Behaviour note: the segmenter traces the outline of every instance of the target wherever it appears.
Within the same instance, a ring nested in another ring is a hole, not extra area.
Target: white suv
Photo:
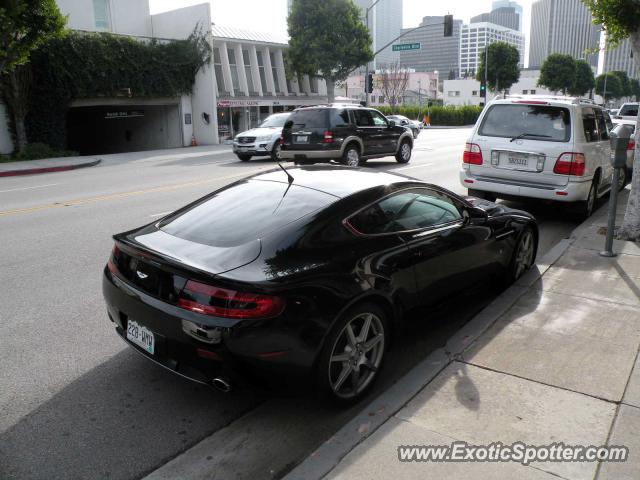
[[[460,175],[461,184],[469,190],[469,195],[492,200],[498,197],[525,197],[579,203],[582,215],[590,216],[597,198],[607,193],[611,187],[613,169],[610,163],[609,131],[614,127],[608,113],[590,100],[570,97],[523,95],[492,101],[482,112],[465,147],[462,169]]]

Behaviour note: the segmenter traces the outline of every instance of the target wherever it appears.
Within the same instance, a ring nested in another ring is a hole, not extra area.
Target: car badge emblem
[[[139,278],[144,280],[144,279],[148,278],[148,275],[143,272],[139,271],[141,270],[136,270],[136,273]]]

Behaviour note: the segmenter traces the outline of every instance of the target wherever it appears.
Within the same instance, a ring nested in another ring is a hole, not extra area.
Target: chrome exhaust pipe
[[[222,392],[227,393],[231,391],[232,390],[232,386],[229,380],[224,377],[217,377],[212,380],[212,385],[217,389]]]

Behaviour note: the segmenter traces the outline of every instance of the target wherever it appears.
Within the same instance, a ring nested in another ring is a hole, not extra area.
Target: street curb
[[[452,362],[462,357],[464,352],[526,293],[530,287],[543,276],[552,265],[556,263],[577,238],[572,232],[571,237],[560,241],[540,259],[536,266],[502,293],[451,337],[443,348],[435,350],[414,367],[397,382],[363,408],[361,412],[287,474],[282,480],[320,480],[332,471],[340,461],[402,408]],[[587,220],[573,230],[578,230],[591,219]]]
[[[53,167],[45,167],[26,169],[4,171],[0,171],[0,177],[5,177],[27,175],[56,172],[73,170],[83,168],[91,167],[97,165],[101,162],[101,159],[91,161],[79,164],[64,165]]]

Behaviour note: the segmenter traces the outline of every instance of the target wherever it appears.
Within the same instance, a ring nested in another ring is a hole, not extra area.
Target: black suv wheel
[[[360,151],[358,145],[355,143],[351,143],[346,147],[344,151],[342,160],[345,165],[353,167],[361,166],[364,162],[360,159]]]
[[[411,142],[405,138],[402,142],[396,154],[396,159],[398,163],[408,163],[411,157],[412,149]]]

